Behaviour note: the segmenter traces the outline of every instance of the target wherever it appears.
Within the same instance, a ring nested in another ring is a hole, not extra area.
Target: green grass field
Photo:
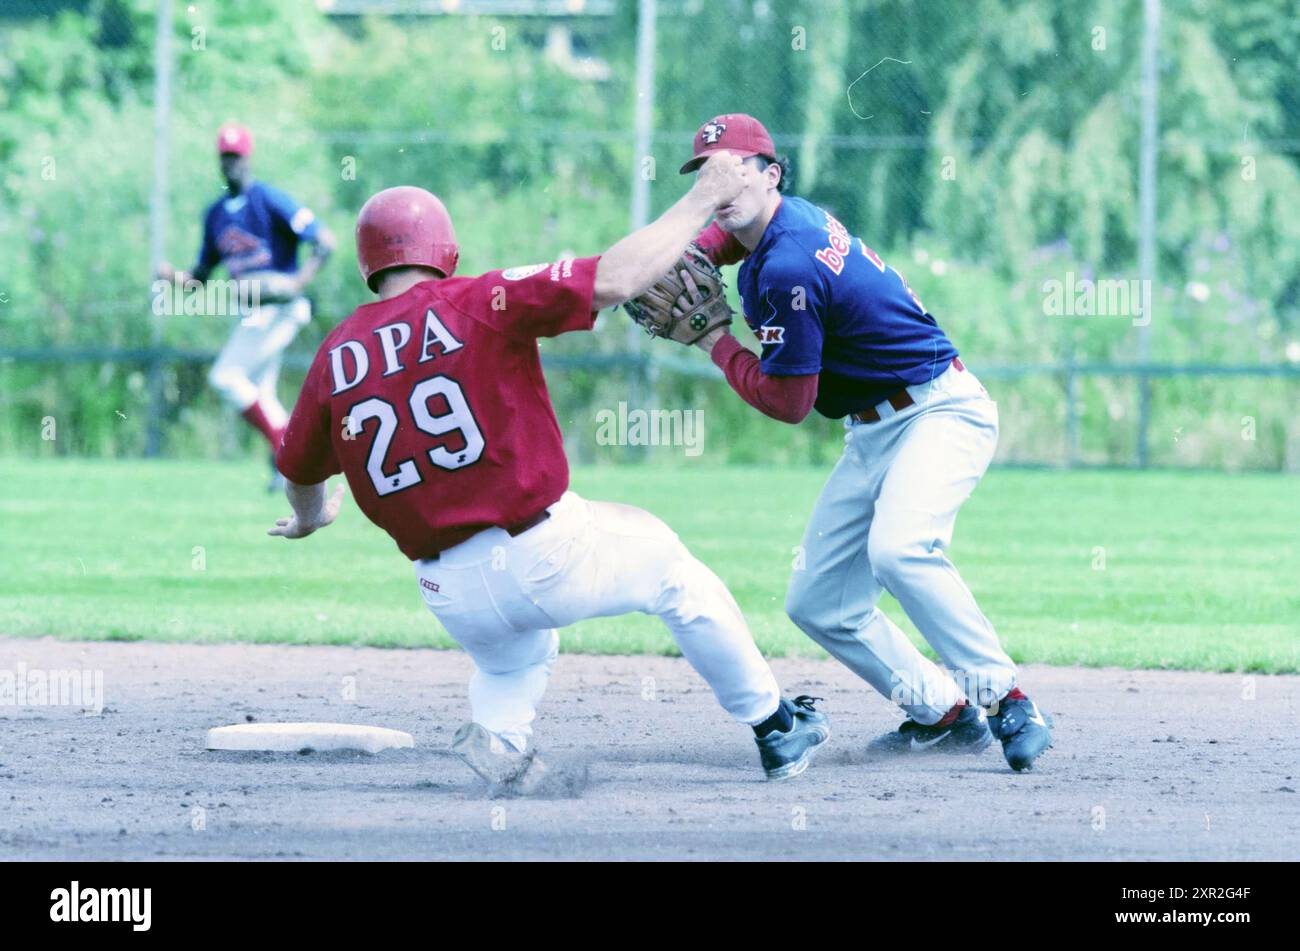
[[[283,498],[263,493],[264,470],[252,463],[67,461],[43,462],[0,460],[0,634],[70,638],[315,643],[408,647],[452,644],[423,606],[409,565],[384,534],[370,525],[349,501],[336,525],[303,542],[270,539],[263,531],[288,508]],[[1300,671],[1300,481],[1283,476],[1158,472],[994,470],[986,478],[959,518],[952,556],[1018,662],[1277,672]],[[820,653],[784,616],[782,603],[794,548],[826,470],[596,467],[574,472],[574,488],[588,497],[639,504],[664,518],[734,591],[763,650],[771,655]],[[672,653],[673,642],[652,618],[633,616],[588,622],[564,632],[565,650],[585,652]],[[911,631],[896,603],[887,597],[884,607]]]

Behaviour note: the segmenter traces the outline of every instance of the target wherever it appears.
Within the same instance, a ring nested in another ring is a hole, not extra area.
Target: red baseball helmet
[[[375,275],[384,269],[400,266],[418,265],[437,269],[445,277],[451,277],[456,269],[459,253],[452,221],[443,203],[432,193],[414,186],[398,186],[378,192],[364,204],[357,219],[356,240],[358,263],[363,278],[372,291],[376,290]]]
[[[253,143],[251,132],[245,127],[236,123],[226,123],[221,126],[217,135],[217,151],[221,154],[231,153],[246,156],[252,153]]]
[[[715,152],[725,150],[745,158],[758,155],[775,160],[775,151],[773,141],[764,126],[754,117],[744,114],[723,114],[709,120],[697,132],[694,141],[694,156],[679,169],[681,174],[693,173]]]

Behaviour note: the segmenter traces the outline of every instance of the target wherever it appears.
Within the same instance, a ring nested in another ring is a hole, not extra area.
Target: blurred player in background
[[[528,787],[544,768],[529,747],[532,723],[559,648],[558,628],[589,618],[641,612],[659,617],[732,718],[752,727],[767,778],[784,779],[801,773],[830,730],[810,698],[784,699],[727,587],[656,516],[631,506],[588,501],[568,490],[569,475],[560,432],[543,378],[537,338],[592,329],[596,312],[642,292],[677,258],[716,209],[736,195],[741,179],[740,159],[723,154],[705,166],[691,191],[656,221],[615,244],[604,255],[453,277],[459,253],[449,215],[436,196],[412,186],[389,189],[369,199],[358,217],[357,246],[362,276],[381,300],[359,308],[326,337],[308,374],[277,457],[294,513],[269,533],[298,539],[333,521],[342,491],[327,499],[325,480],[342,470],[362,512],[390,534],[413,565],[425,603],[476,664],[469,693],[473,721],[458,730],[452,747],[484,780]]]
[[[253,179],[251,171],[252,135],[246,127],[228,123],[218,130],[217,149],[228,192],[212,204],[205,214],[199,260],[191,272],[177,271],[165,261],[160,264],[157,277],[170,282],[207,281],[218,264],[224,265],[231,279],[250,282],[257,304],[245,313],[208,374],[209,383],[269,442],[273,454],[279,446],[289,416],[275,392],[283,352],[311,317],[310,302],[302,294],[336,246],[330,230],[284,192]],[[304,241],[312,244],[312,254],[300,269],[297,248]],[[283,483],[273,468],[272,489]]]
[[[738,279],[744,319],[761,344],[761,357],[749,352],[723,326],[698,341],[743,400],[774,419],[797,424],[812,410],[846,424],[846,448],[813,510],[802,547],[805,563],[792,574],[786,612],[802,630],[908,714],[900,728],[870,745],[878,753],[981,752],[996,738],[1013,770],[1026,770],[1051,743],[1050,726],[1017,684],[1017,669],[946,553],[958,510],[971,493],[993,458],[998,432],[997,407],[903,277],[828,212],[787,192],[789,163],[778,159],[768,131],[752,116],[728,113],[704,123],[694,139],[694,155],[680,171],[692,173],[720,149],[745,157],[748,182],[734,201],[723,206],[697,242],[716,264],[742,263]],[[948,667],[946,671],[925,657],[876,604],[887,589]]]

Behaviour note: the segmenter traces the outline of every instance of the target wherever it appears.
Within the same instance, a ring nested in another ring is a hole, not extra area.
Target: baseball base
[[[374,753],[390,748],[408,748],[414,746],[413,737],[408,733],[386,728],[362,725],[314,722],[310,723],[259,723],[234,725],[210,729],[207,734],[206,748],[210,750],[244,751],[297,752],[306,749],[317,751],[355,751]]]

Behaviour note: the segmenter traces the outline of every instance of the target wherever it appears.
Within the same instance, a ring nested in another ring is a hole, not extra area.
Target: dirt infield
[[[785,690],[823,696],[835,735],[808,774],[786,783],[764,783],[749,732],[726,718],[694,671],[677,658],[561,656],[538,726],[540,745],[553,763],[585,778],[566,799],[495,800],[445,748],[466,714],[467,659],[457,652],[0,639],[0,672],[102,670],[105,710],[89,717],[77,706],[0,706],[0,860],[27,859],[989,859],[1295,859],[1300,852],[1300,741],[1296,728],[1300,677],[1028,667],[1022,681],[1056,721],[1056,744],[1032,774],[1012,774],[995,748],[975,758],[869,761],[864,742],[896,724],[894,711],[837,663],[803,660],[773,662]],[[413,733],[417,748],[366,755],[208,753],[201,749],[207,727],[256,720],[331,720],[389,726]]]

